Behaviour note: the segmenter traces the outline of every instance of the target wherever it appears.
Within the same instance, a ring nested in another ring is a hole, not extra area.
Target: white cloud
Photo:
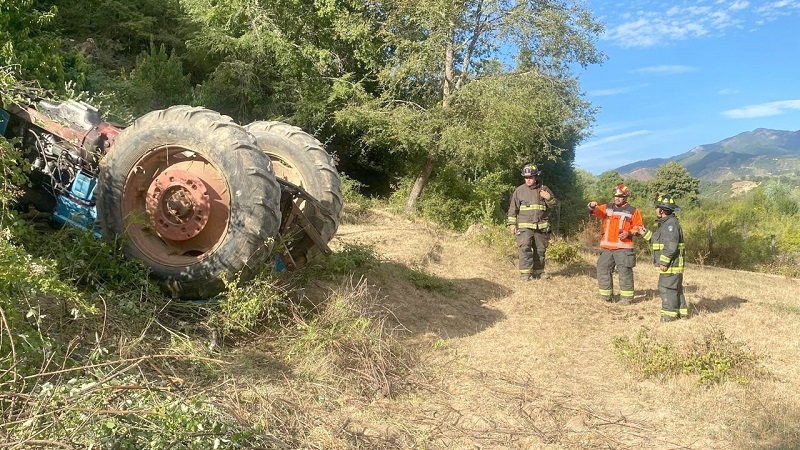
[[[579,146],[577,150],[581,152],[592,150],[610,143],[622,141],[631,138],[649,134],[650,130],[638,130],[632,132],[624,133],[595,140],[589,143]],[[613,152],[604,152],[603,155],[613,154]]]
[[[705,36],[708,32],[701,24],[687,21],[667,20],[661,18],[641,17],[636,20],[609,28],[604,37],[613,41],[623,47],[651,47],[662,44],[666,41],[677,40],[684,40],[689,38]]]
[[[729,4],[729,9],[734,11],[739,10],[743,10],[748,8],[750,4],[748,1],[737,1],[730,5]]]
[[[739,93],[740,92],[738,89],[730,88],[726,88],[721,90],[717,93],[720,95],[734,95]]]
[[[668,75],[673,75],[692,72],[696,71],[697,69],[691,66],[679,65],[660,65],[656,66],[649,66],[629,71],[635,74],[645,74]]]
[[[612,41],[622,47],[630,48],[637,47],[642,48],[668,45],[670,42],[715,36],[719,36],[728,28],[750,29],[754,26],[759,26],[778,17],[800,13],[800,0],[782,0],[760,3],[755,8],[748,0],[700,0],[689,6],[676,6],[666,2],[641,5],[641,9],[609,13],[603,38]],[[632,3],[621,7],[636,8]]]
[[[721,114],[726,117],[734,119],[742,119],[764,117],[779,115],[791,110],[800,110],[800,100],[785,100],[754,105],[750,105],[740,108],[723,111]]]
[[[634,86],[628,86],[617,88],[597,89],[588,91],[586,94],[591,97],[599,97],[620,95],[629,93],[644,87],[648,86],[648,84],[641,84]]]

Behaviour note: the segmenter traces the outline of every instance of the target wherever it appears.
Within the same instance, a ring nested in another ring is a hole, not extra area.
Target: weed
[[[638,371],[643,378],[674,376],[680,374],[695,375],[700,383],[721,383],[729,380],[745,384],[749,383],[753,378],[764,374],[758,367],[759,357],[748,351],[743,344],[731,341],[721,329],[710,329],[699,338],[691,340],[685,344],[678,346],[666,339],[652,336],[648,327],[641,327],[633,337],[619,336],[614,338],[612,345],[620,357]]]
[[[267,273],[263,273],[246,283],[241,283],[238,279],[226,284],[226,290],[222,295],[217,308],[212,309],[208,322],[212,327],[220,331],[222,337],[235,333],[251,333],[259,323],[280,321],[289,315],[289,308],[285,299],[287,295],[286,288],[281,287],[275,277]]]
[[[355,389],[360,395],[394,395],[412,357],[386,328],[387,316],[377,306],[377,298],[369,290],[364,279],[354,285],[352,281],[343,285],[307,317],[295,316],[295,324],[284,341],[288,346],[285,353],[286,359],[301,368],[309,378],[325,380],[340,385],[343,390]]]
[[[682,362],[682,373],[697,375],[700,383],[719,383],[730,380],[745,384],[749,383],[752,377],[763,373],[757,366],[759,357],[748,350],[743,343],[731,341],[721,329],[713,328],[702,335],[700,339],[693,340],[686,350],[686,354]]]
[[[202,395],[193,396],[177,395],[157,381],[148,379],[141,370],[125,373],[143,363],[142,359],[135,361],[125,361],[109,367],[91,366],[74,369],[70,379],[47,377],[44,372],[25,396],[17,389],[21,383],[4,385],[1,397],[15,399],[16,407],[2,410],[6,442],[12,447],[25,448],[26,443],[46,436],[50,442],[70,442],[82,447],[132,449],[148,448],[195,449],[226,448],[262,448],[263,438],[226,417],[209,397]]]
[[[359,191],[365,187],[365,185],[356,180],[349,177],[345,173],[340,173],[341,183],[341,190],[343,201],[343,208],[341,212],[340,219],[343,223],[355,223],[364,216],[368,214],[369,210],[374,206],[375,201],[362,195]]]
[[[659,341],[650,336],[650,330],[646,327],[641,327],[633,337],[621,336],[615,337],[612,344],[619,356],[638,370],[643,379],[659,375],[673,374],[678,372],[679,363],[677,359],[677,355],[671,343]]]
[[[449,342],[445,339],[441,338],[437,338],[432,344],[431,347],[436,350],[448,349],[450,346]]]
[[[456,293],[456,287],[454,283],[448,280],[411,268],[401,265],[394,265],[394,269],[392,270],[397,278],[404,279],[408,281],[415,287],[426,291],[439,293],[447,297],[453,297]]]
[[[505,259],[515,258],[517,254],[517,249],[515,240],[509,233],[508,228],[504,225],[486,225],[481,224],[471,226],[464,235],[468,241],[485,245],[495,250],[495,254],[499,257]]]
[[[568,264],[579,261],[581,258],[579,253],[580,247],[577,242],[570,242],[562,238],[556,238],[551,241],[547,251],[547,256],[548,260],[554,262],[562,264]]]
[[[347,275],[358,271],[367,272],[379,266],[380,262],[379,258],[374,249],[370,245],[345,243],[341,251],[335,252],[324,258],[317,258],[309,267],[306,275],[312,278],[317,277],[322,277],[331,279],[336,276]]]

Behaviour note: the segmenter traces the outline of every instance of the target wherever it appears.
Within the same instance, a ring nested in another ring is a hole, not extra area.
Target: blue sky
[[[575,166],[595,174],[641,160],[674,156],[700,145],[714,143],[742,132],[763,128],[795,131],[800,130],[800,14],[800,0],[712,0],[688,2],[674,1],[626,0],[617,1],[585,0],[588,7],[605,26],[605,32],[596,44],[610,58],[604,64],[589,67],[578,74],[586,99],[599,109],[592,135],[577,148]]]

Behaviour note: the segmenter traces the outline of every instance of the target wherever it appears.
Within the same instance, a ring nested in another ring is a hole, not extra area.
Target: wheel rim
[[[307,184],[297,168],[290,162],[272,153],[266,152],[272,163],[274,175],[278,179],[282,179],[300,187],[307,188]]]
[[[131,243],[149,259],[166,266],[185,266],[202,260],[221,244],[227,232],[230,215],[231,197],[227,183],[221,172],[209,161],[193,150],[179,146],[164,146],[153,149],[138,160],[126,177],[123,193],[122,213],[125,218]]]

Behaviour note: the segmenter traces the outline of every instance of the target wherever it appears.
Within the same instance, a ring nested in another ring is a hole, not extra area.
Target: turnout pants
[[[519,249],[519,270],[521,275],[529,274],[536,278],[544,272],[546,250],[549,244],[549,232],[534,230],[524,228],[518,230],[516,237],[516,243]]]
[[[658,284],[659,295],[662,301],[661,316],[671,319],[688,318],[688,308],[684,294],[683,287],[683,273],[677,273],[675,274],[660,274]]]
[[[620,300],[633,301],[634,295],[634,286],[633,267],[635,267],[636,259],[633,249],[620,249],[616,250],[602,249],[597,261],[597,277],[599,294],[604,301],[611,301],[613,292],[613,269],[617,269],[619,277]]]

